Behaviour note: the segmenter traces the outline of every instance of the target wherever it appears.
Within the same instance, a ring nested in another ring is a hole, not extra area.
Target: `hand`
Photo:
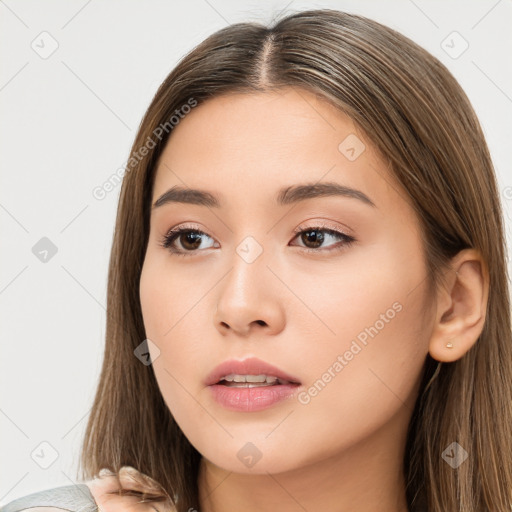
[[[169,498],[164,501],[149,501],[149,496],[162,495],[168,495],[160,484],[145,474],[141,473],[131,466],[124,466],[119,470],[119,474],[115,474],[105,469],[100,470],[99,477],[85,483],[89,488],[99,508],[99,512],[173,512],[176,510]],[[141,504],[142,496],[119,495],[114,492],[120,489],[128,489],[134,491],[138,491],[146,494],[146,501]]]

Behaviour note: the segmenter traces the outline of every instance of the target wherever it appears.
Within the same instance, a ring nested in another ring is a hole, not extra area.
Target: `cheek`
[[[382,245],[373,254],[369,250],[365,256],[347,266],[326,283],[314,304],[319,304],[315,311],[330,329],[322,328],[318,344],[303,345],[304,360],[309,362],[307,389],[300,399],[312,427],[327,436],[332,435],[332,424],[338,424],[350,429],[348,424],[356,418],[359,426],[369,432],[376,429],[403,408],[412,411],[416,397],[416,388],[428,349],[428,332],[421,330],[424,323],[424,295],[425,291],[424,270],[419,253],[413,257],[401,248],[390,248]]]
[[[141,309],[145,328],[146,336],[157,344],[161,350],[162,347],[160,342],[165,332],[171,327],[171,318],[167,313],[172,305],[172,294],[167,286],[162,286],[165,280],[165,277],[149,254],[147,255],[142,269],[139,288]]]
[[[168,345],[174,338],[176,333],[182,329],[182,325],[187,322],[188,317],[198,315],[195,311],[195,305],[199,304],[209,283],[199,286],[185,265],[173,265],[170,257],[157,251],[147,253],[141,274],[140,283],[140,300],[142,313],[147,337],[162,341],[163,345]]]
[[[150,350],[154,372],[162,394],[172,413],[181,399],[190,400],[192,395],[197,395],[197,383],[192,380],[197,378],[197,363],[204,351],[206,332],[205,309],[204,293],[212,285],[207,283],[202,287],[191,281],[190,273],[177,270],[175,266],[172,268],[167,258],[158,254],[148,254],[145,260],[140,279],[140,301],[146,337],[158,347],[158,356],[154,357],[150,343]],[[203,321],[198,322],[199,317]]]

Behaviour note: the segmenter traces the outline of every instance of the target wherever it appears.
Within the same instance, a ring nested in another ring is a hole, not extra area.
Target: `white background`
[[[406,34],[444,62],[465,89],[483,125],[496,168],[509,237],[512,182],[512,166],[510,156],[512,113],[512,0],[446,1],[404,0],[307,2],[200,0],[181,2],[109,0],[38,1],[0,0],[0,121],[1,186],[0,191],[1,250],[0,301],[2,335],[0,425],[1,438],[0,505],[31,492],[76,482],[80,444],[99,375],[104,345],[107,268],[120,186],[100,202],[91,193],[125,163],[139,123],[158,85],[186,52],[216,30],[237,21],[271,21],[281,10],[290,13],[310,8],[328,7],[368,16]],[[454,60],[440,44],[455,30],[470,44],[467,50]],[[42,237],[50,238],[58,252],[44,264],[31,251]],[[43,60],[30,45],[50,48],[51,38],[57,40],[58,50]],[[46,470],[39,465],[51,462],[52,449],[41,442],[49,443],[59,456]],[[39,35],[46,30],[52,37]]]

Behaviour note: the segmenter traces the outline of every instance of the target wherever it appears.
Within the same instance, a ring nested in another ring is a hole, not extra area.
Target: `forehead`
[[[308,149],[310,140],[319,149],[324,147],[337,150],[336,141],[345,133],[354,133],[356,129],[351,119],[325,101],[308,91],[288,88],[282,90],[263,93],[230,93],[209,100],[194,108],[173,130],[164,153],[172,153],[177,157],[182,155],[180,148],[188,150],[191,144],[195,144],[196,152],[188,158],[200,158],[206,156],[220,156],[224,159],[247,159],[252,155],[256,154],[270,158],[274,155],[291,158],[295,151]],[[222,142],[222,151],[217,150]]]
[[[212,99],[192,109],[174,128],[157,165],[153,191],[152,203],[172,186],[177,186],[213,190],[227,202],[237,196],[240,206],[248,196],[274,199],[277,191],[296,183],[335,182],[361,191],[376,203],[382,203],[390,193],[397,193],[397,186],[393,184],[390,189],[392,178],[369,141],[348,116],[309,91],[289,88],[266,93],[228,94]]]

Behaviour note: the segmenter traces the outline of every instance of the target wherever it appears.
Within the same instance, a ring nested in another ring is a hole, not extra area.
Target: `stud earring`
[[[446,345],[447,348],[453,348],[453,344],[450,342],[449,341]]]

